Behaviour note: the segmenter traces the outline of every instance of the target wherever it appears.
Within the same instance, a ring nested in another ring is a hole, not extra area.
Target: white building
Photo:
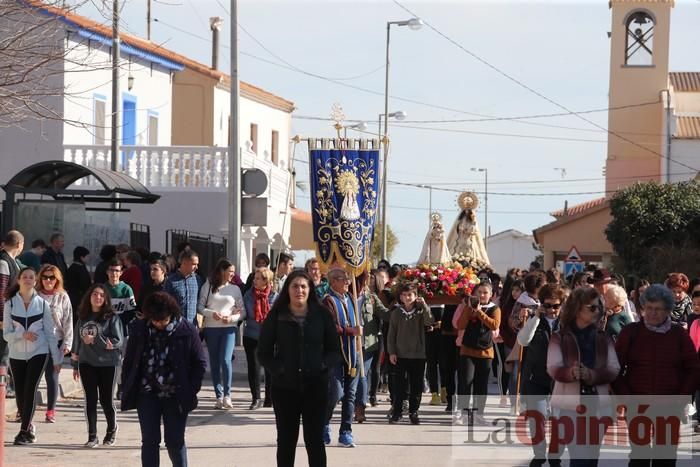
[[[514,267],[527,269],[530,263],[536,259],[541,253],[536,247],[534,239],[532,235],[528,235],[513,229],[509,229],[487,237],[487,250],[491,265],[498,274],[505,275],[508,269]]]
[[[120,168],[162,197],[156,204],[131,207],[126,220],[150,226],[152,250],[166,251],[166,230],[177,229],[219,236],[227,236],[227,176],[228,166],[230,79],[228,75],[146,40],[127,34],[121,34],[121,99],[122,111]],[[0,128],[0,184],[7,182],[15,173],[34,163],[61,159],[90,167],[109,168],[111,163],[110,145],[111,123],[111,28],[60,8],[39,8],[43,27],[51,27],[56,46],[64,48],[63,74],[46,73],[64,93],[45,102],[65,120],[33,119],[18,127]],[[241,138],[243,168],[258,168],[267,175],[268,189],[260,196],[267,198],[267,226],[244,226],[242,235],[241,275],[247,274],[254,254],[288,249],[291,223],[290,198],[294,183],[290,170],[290,141],[292,102],[242,81],[239,129]],[[36,18],[36,8],[27,12],[27,19]],[[47,23],[46,17],[56,19]]]
[[[668,94],[664,93],[665,110],[664,121],[666,128],[666,155],[670,158],[661,160],[662,166],[661,172],[665,181],[674,182],[680,182],[699,177],[700,145],[700,72],[669,72],[669,79]],[[668,115],[670,118],[670,124],[666,124]],[[691,166],[694,170],[687,168]]]

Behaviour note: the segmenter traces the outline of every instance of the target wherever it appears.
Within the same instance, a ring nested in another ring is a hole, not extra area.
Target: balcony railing
[[[201,191],[225,191],[228,183],[228,148],[214,147],[180,146],[121,146],[121,170],[144,185],[150,190],[155,192],[200,190]],[[291,179],[290,173],[265,159],[258,157],[253,152],[243,151],[242,160],[242,168],[256,168],[262,170],[268,178],[268,189],[263,196],[267,196],[270,202],[287,203]],[[64,160],[90,167],[111,169],[111,154],[109,146],[91,145],[64,145]],[[76,183],[91,184],[90,179]]]

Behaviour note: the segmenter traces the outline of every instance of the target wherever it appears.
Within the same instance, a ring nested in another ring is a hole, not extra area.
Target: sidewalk
[[[66,358],[59,376],[59,398],[64,399],[71,397],[75,397],[82,389],[81,381],[74,381],[72,367]],[[233,373],[235,379],[242,378],[247,379],[247,364],[245,352],[242,346],[235,348],[234,356],[235,354]],[[37,393],[37,406],[45,406],[47,402],[47,390],[44,377],[42,376]],[[6,416],[13,419],[17,410],[16,402],[16,398],[6,398],[5,403],[5,410]],[[206,372],[205,379],[209,377],[209,371]],[[208,355],[205,344],[205,353]]]

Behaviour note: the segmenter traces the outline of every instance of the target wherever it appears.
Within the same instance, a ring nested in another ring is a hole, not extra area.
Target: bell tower
[[[664,107],[662,91],[668,88],[669,40],[671,10],[674,6],[674,0],[610,0],[609,4],[612,11],[609,101],[609,118],[608,127],[611,132],[620,135],[623,139],[612,134],[608,134],[608,150],[606,164],[606,191],[610,192],[630,185],[638,181],[660,181],[663,161],[659,155],[664,155]]]

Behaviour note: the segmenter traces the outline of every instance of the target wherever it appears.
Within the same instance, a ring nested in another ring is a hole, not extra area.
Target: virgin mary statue
[[[417,264],[441,264],[445,265],[451,262],[451,256],[447,246],[444,229],[442,222],[442,217],[439,213],[435,212],[431,214],[431,227],[426,236],[421,254]]]
[[[447,243],[450,252],[455,256],[463,256],[469,259],[484,262],[482,263],[489,264],[489,259],[478,225],[475,212],[479,203],[477,195],[472,192],[465,192],[459,195],[458,202],[461,211],[450,231],[448,236]]]

